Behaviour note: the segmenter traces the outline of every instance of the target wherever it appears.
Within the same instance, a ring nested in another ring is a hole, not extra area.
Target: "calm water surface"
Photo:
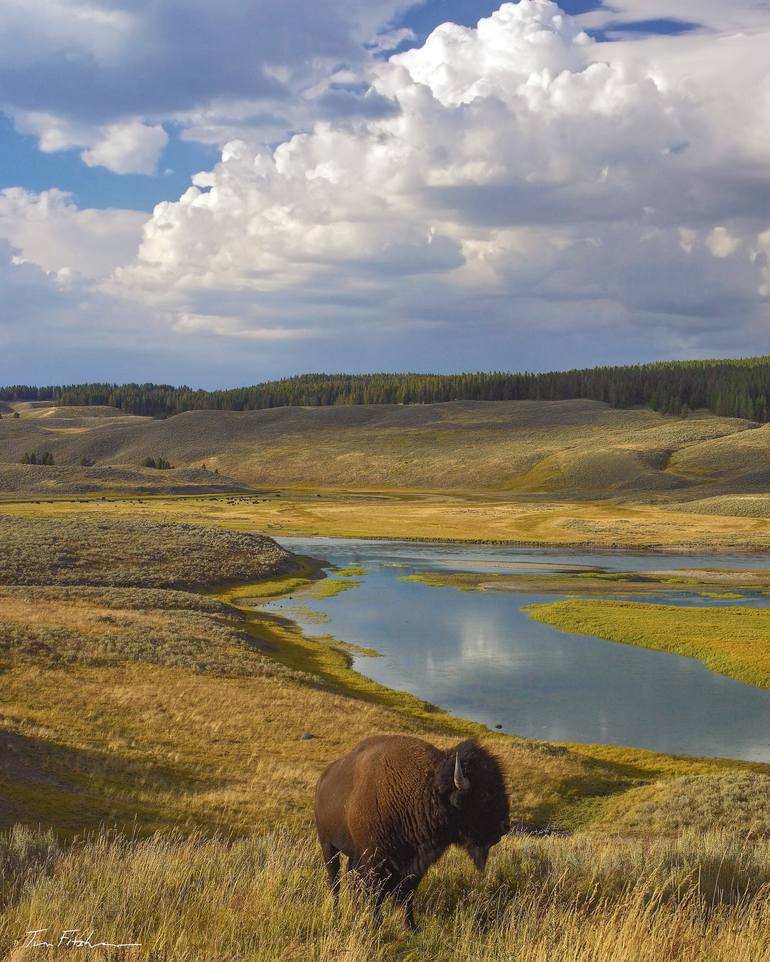
[[[690,567],[769,568],[767,556],[690,555],[567,552],[555,550],[310,538],[281,538],[286,547],[342,567],[359,566],[367,569],[361,585],[322,601],[282,600],[264,606],[298,621],[308,635],[331,634],[344,641],[376,649],[382,657],[355,657],[355,669],[389,687],[405,690],[454,713],[512,733],[548,740],[637,746],[671,753],[770,761],[770,693],[713,673],[695,660],[559,631],[530,619],[520,608],[531,603],[555,601],[561,596],[495,592],[464,592],[403,581],[402,576],[425,570],[548,572],[548,564],[634,571]],[[653,598],[669,604],[721,606],[737,603],[677,592]],[[768,607],[770,599],[749,595],[738,603]]]

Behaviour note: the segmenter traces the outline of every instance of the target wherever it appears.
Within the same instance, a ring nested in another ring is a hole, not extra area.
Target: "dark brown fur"
[[[509,807],[499,766],[493,756],[471,739],[445,752],[418,738],[394,735],[369,737],[325,769],[317,784],[315,808],[318,834],[335,901],[339,890],[340,853],[348,857],[348,868],[353,870],[374,899],[377,915],[383,898],[389,894],[404,907],[407,925],[414,929],[413,896],[424,873],[452,843],[464,847],[482,872],[490,849],[509,829]],[[468,784],[459,789],[455,782],[456,757]]]

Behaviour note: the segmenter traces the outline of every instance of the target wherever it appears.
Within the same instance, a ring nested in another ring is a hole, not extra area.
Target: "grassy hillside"
[[[355,674],[344,647],[330,639],[306,639],[292,623],[249,608],[249,599],[324,590],[314,569],[259,535],[130,518],[93,504],[89,513],[66,519],[1,517],[0,668],[4,680],[0,726],[0,951],[0,958],[20,962],[20,937],[32,928],[93,930],[98,939],[143,942],[126,957],[157,962],[273,961],[366,962],[443,958],[500,962],[514,957],[530,962],[644,962],[700,960],[742,962],[762,960],[766,945],[770,809],[765,803],[769,766],[716,760],[679,759],[635,749],[547,744],[495,734]],[[346,900],[341,919],[333,919],[312,834],[312,789],[323,766],[372,732],[410,732],[447,747],[466,735],[480,736],[502,761],[515,820],[528,826],[556,824],[579,832],[569,838],[503,840],[484,879],[474,875],[465,857],[456,852],[430,872],[416,904],[423,930],[406,941],[393,915],[376,932]],[[208,590],[206,595],[162,587],[182,584]],[[254,583],[221,587],[238,572]],[[679,800],[696,799],[682,823]]]
[[[253,534],[148,520],[122,520],[80,517],[56,520],[29,519],[8,516],[0,518],[0,585],[75,585],[131,587],[199,587],[221,582],[255,579],[278,575],[291,569],[293,562],[291,555],[269,538]]]
[[[136,467],[57,465],[52,466],[0,463],[0,497],[48,498],[64,495],[101,496],[138,496],[172,494],[234,493],[242,490],[242,485],[233,479],[197,468],[181,469],[170,471]]]
[[[618,410],[596,401],[472,401],[422,405],[366,405],[307,408],[277,408],[259,411],[193,411],[162,420],[124,415],[96,416],[88,409],[17,405],[22,417],[0,420],[0,483],[10,494],[32,481],[41,493],[48,478],[51,493],[71,485],[95,483],[86,472],[111,468],[136,473],[145,457],[163,457],[193,475],[153,471],[131,477],[98,478],[99,483],[139,487],[150,482],[181,486],[214,486],[227,477],[249,486],[343,486],[361,489],[414,488],[454,490],[483,489],[522,494],[547,493],[578,497],[686,495],[692,488],[712,494],[755,490],[763,485],[769,430],[743,420],[703,415],[681,418],[665,417],[648,410]],[[57,469],[46,468],[14,481],[10,466],[16,470],[25,452],[51,451]],[[68,480],[55,474],[63,468],[74,473]],[[77,468],[83,459],[96,465],[91,469]]]

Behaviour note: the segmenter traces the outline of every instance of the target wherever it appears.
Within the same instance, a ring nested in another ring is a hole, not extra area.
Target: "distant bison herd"
[[[426,870],[454,843],[465,849],[480,872],[485,868],[490,849],[510,830],[509,805],[500,768],[495,758],[472,739],[444,751],[420,739],[406,736],[373,736],[362,741],[346,755],[329,765],[320,777],[316,791],[315,810],[317,831],[335,902],[339,894],[341,853],[348,857],[348,869],[371,899],[378,919],[384,898],[390,896],[403,907],[408,928],[415,929],[412,899]]]

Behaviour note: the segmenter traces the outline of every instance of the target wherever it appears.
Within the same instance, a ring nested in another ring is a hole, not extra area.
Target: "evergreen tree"
[[[330,374],[308,374],[241,388],[208,392],[160,384],[90,384],[42,387],[19,385],[0,388],[0,401],[50,401],[62,405],[112,405],[134,415],[161,418],[187,411],[204,409],[242,411],[291,405],[308,406],[369,404],[419,404],[463,400],[561,400],[581,398],[604,402],[620,408],[646,405],[659,412],[678,416],[686,405],[692,411],[706,408],[719,415],[766,421],[770,415],[770,357],[741,359],[674,362],[538,373],[485,372],[450,375],[377,373],[362,375]]]

